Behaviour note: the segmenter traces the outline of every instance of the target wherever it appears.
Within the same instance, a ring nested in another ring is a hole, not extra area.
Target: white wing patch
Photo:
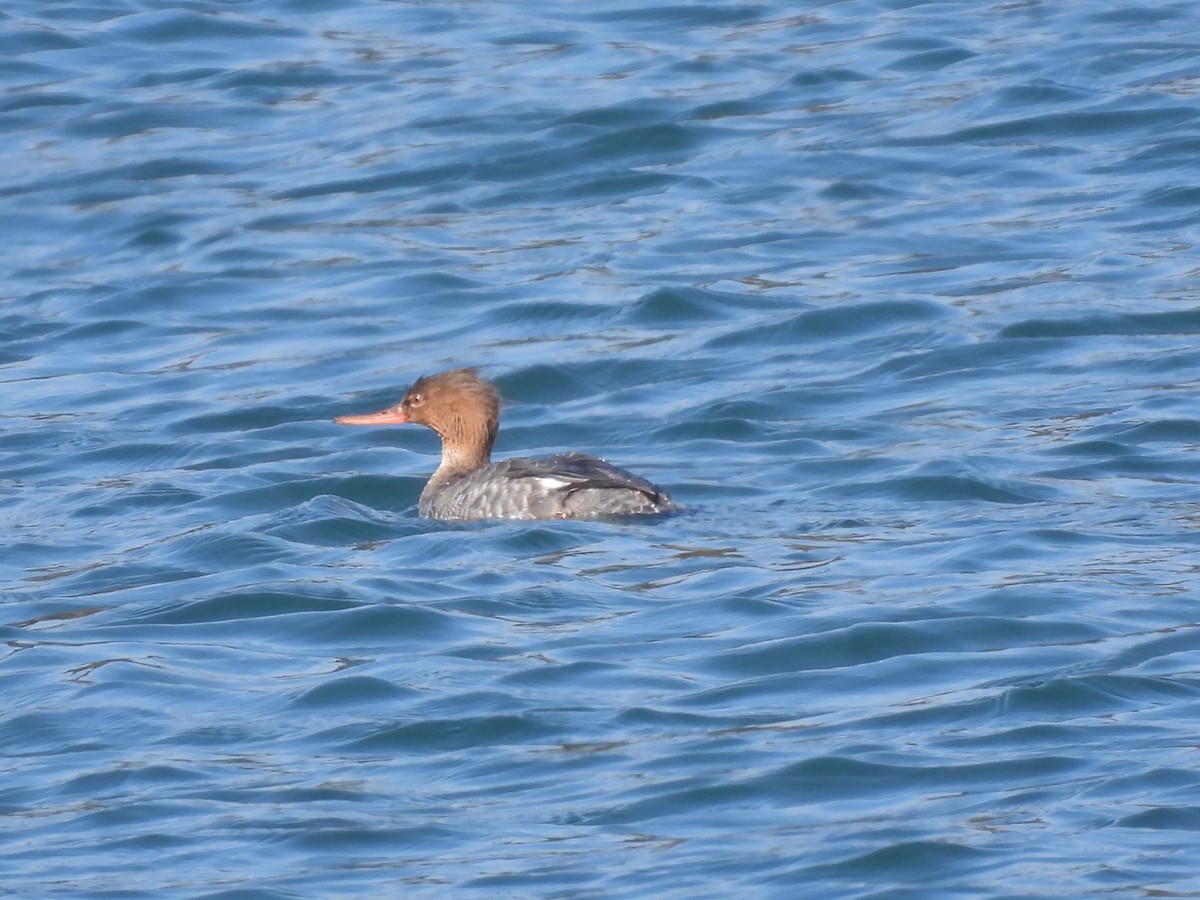
[[[549,476],[540,476],[529,479],[547,491],[553,491],[561,489],[577,482],[573,480],[559,477]]]

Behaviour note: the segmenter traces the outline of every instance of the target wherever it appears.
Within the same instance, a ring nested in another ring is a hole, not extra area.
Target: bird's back
[[[662,514],[676,510],[676,506],[661,488],[633,474],[595,457],[579,453],[565,453],[536,459],[518,457],[490,463],[442,485],[431,484],[421,496],[420,512],[425,516],[442,519],[473,519],[496,518],[529,519],[552,518],[593,518],[610,516]]]

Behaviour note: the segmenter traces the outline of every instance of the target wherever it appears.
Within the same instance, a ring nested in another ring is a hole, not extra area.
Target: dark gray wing
[[[517,458],[505,460],[510,477],[543,479],[543,483],[561,481],[557,489],[567,495],[584,490],[629,490],[641,493],[657,504],[663,497],[662,490],[646,480],[595,457],[582,453],[570,452],[537,459]]]

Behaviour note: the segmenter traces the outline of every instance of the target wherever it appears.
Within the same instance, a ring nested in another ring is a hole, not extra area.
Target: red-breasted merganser
[[[429,518],[463,520],[492,519],[594,518],[610,516],[663,514],[679,509],[660,487],[597,458],[581,453],[563,453],[539,459],[513,458],[491,463],[491,452],[498,430],[500,400],[497,391],[472,369],[457,369],[423,377],[416,381],[398,404],[375,413],[337,417],[334,421],[345,426],[414,423],[428,426],[442,439],[442,461],[419,496],[419,513]]]

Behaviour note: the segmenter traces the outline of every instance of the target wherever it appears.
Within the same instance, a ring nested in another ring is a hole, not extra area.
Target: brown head
[[[479,377],[475,369],[463,368],[421,377],[410,388],[398,404],[375,413],[337,417],[334,422],[345,425],[420,424],[429,427],[442,438],[444,462],[456,463],[455,468],[467,466],[473,468],[488,462],[498,429],[499,409],[499,395],[489,383]]]

